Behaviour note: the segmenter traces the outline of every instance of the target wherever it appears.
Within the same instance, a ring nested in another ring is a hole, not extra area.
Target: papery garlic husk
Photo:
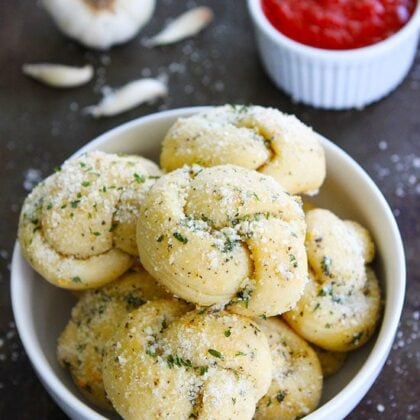
[[[168,92],[166,84],[157,79],[146,78],[133,81],[118,89],[107,93],[101,101],[96,105],[85,108],[85,112],[90,114],[96,118],[101,117],[107,117],[119,114],[134,108],[145,102],[150,102],[160,97],[166,96]]]
[[[116,44],[120,44],[128,41],[134,37],[139,31],[151,18],[155,7],[155,0],[42,0],[45,7],[61,31],[66,35],[78,41],[85,46],[96,49],[105,50]]]
[[[161,45],[166,45],[178,42],[184,39],[195,35],[208,26],[215,16],[209,7],[201,6],[202,7],[197,7],[186,12],[179,16],[165,27],[162,31],[150,39],[144,41],[145,46],[151,47]]]
[[[44,63],[37,64],[24,64],[22,67],[22,73],[38,81],[50,86],[58,88],[70,88],[83,85],[89,82],[92,78],[94,73],[92,65],[86,65],[82,67],[76,67],[58,64]]]

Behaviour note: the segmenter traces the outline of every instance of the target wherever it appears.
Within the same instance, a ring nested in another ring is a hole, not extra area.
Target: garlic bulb
[[[138,32],[150,19],[153,13],[155,6],[155,0],[42,0],[45,7],[61,31],[66,35],[78,41],[82,44],[88,47],[104,50],[109,48],[113,45],[123,43],[134,37]]]

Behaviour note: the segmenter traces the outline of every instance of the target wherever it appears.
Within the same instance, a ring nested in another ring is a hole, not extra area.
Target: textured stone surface
[[[342,112],[326,112],[294,104],[274,87],[263,71],[259,63],[250,23],[244,1],[213,0],[194,2],[159,1],[155,17],[140,35],[130,43],[106,53],[91,52],[62,37],[37,2],[14,1],[0,3],[0,213],[2,217],[0,230],[0,418],[29,418],[56,419],[65,417],[44,390],[35,375],[17,337],[11,310],[9,288],[9,267],[19,211],[23,199],[32,186],[77,149],[99,134],[130,119],[159,110],[194,105],[236,103],[270,105],[295,114],[351,154],[367,171],[377,183],[391,205],[402,232],[406,249],[408,268],[408,291],[403,316],[396,340],[386,366],[370,391],[349,418],[354,419],[420,419],[419,392],[420,347],[419,342],[420,290],[420,184],[420,53],[409,76],[396,92],[381,102],[363,110]],[[81,108],[97,102],[101,85],[119,86],[132,79],[148,75],[168,77],[170,94],[168,98],[153,105],[146,105],[112,119],[94,120],[82,114]],[[196,38],[171,46],[149,50],[140,45],[142,37],[156,33],[166,20],[197,4],[208,4],[215,9],[216,19],[212,26]],[[23,63],[43,61],[80,65],[86,62],[94,64],[97,70],[94,81],[84,87],[66,91],[53,90],[22,76],[20,69]]]

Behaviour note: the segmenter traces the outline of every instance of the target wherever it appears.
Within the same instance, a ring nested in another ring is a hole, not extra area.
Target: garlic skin
[[[145,102],[149,102],[161,97],[166,96],[168,92],[167,87],[161,80],[149,78],[151,79],[141,79],[133,81],[120,88],[105,95],[103,99],[96,105],[85,108],[85,112],[96,118],[113,116],[132,109]]]
[[[210,24],[214,17],[213,11],[209,7],[201,6],[202,7],[197,7],[186,12],[179,16],[165,27],[162,31],[150,39],[144,41],[144,46],[151,47],[162,45],[166,45],[178,42],[186,38],[196,35],[207,26]]]
[[[41,0],[44,6],[51,16],[61,31],[66,35],[76,40],[87,47],[101,50],[105,50],[116,44],[120,44],[128,41],[136,35],[139,31],[151,18],[155,7],[155,0]]]
[[[41,63],[39,64],[24,64],[22,67],[23,74],[47,85],[58,88],[70,88],[80,86],[86,84],[92,79],[94,72],[92,65],[86,65],[82,67],[76,67],[57,64]]]

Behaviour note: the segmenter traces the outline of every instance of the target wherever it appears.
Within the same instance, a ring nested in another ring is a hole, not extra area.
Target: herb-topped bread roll
[[[121,322],[127,314],[150,300],[171,298],[154,280],[149,274],[140,267],[137,267],[113,282],[101,288],[84,292],[72,310],[71,318],[59,338],[57,353],[59,361],[63,366],[68,368],[76,385],[87,399],[99,407],[107,409],[112,408],[106,396],[102,379],[102,358],[105,345]]]
[[[287,194],[274,179],[254,171],[231,165],[226,165],[209,168],[185,167],[165,175],[152,187],[142,206],[137,231],[137,239],[141,262],[151,274],[174,294],[188,301],[204,306],[230,303],[229,309],[234,312],[252,316],[259,315],[271,316],[279,314],[292,308],[301,296],[307,279],[307,263],[304,241],[306,228],[300,199]]]
[[[272,362],[267,339],[256,323],[247,318],[225,312],[214,312],[203,310],[195,310],[185,314],[185,304],[163,300],[148,303],[129,314],[108,343],[103,362],[104,383],[107,394],[119,414],[125,419],[144,419],[165,418],[185,420],[193,418],[208,419],[252,419],[257,401],[268,391],[272,376]]]
[[[317,407],[321,397],[323,381],[321,366],[315,351],[300,337],[283,322],[278,318],[272,318],[265,320],[258,320],[257,323],[268,339],[273,363],[273,377],[271,385],[267,393],[258,403],[255,418],[256,420],[269,419],[293,420],[307,415]]]
[[[307,226],[306,245],[310,270],[310,280],[306,286],[304,294],[294,309],[284,314],[284,318],[302,337],[324,349],[334,351],[350,351],[363,345],[374,332],[380,316],[381,308],[381,300],[379,284],[374,271],[366,265],[374,258],[374,244],[367,230],[354,222],[343,221],[328,210],[316,209],[308,212],[306,216]]]
[[[50,282],[59,287],[78,290],[97,287],[116,279],[130,267],[137,252],[135,233],[140,204],[143,200],[145,194],[160,175],[160,170],[153,162],[138,156],[121,156],[99,152],[92,152],[65,162],[61,169],[38,185],[26,199],[21,214],[19,228],[19,238],[23,253],[34,269]]]
[[[315,193],[322,185],[326,172],[324,152],[319,140],[318,135],[294,116],[287,115],[275,109],[256,106],[233,106],[227,105],[178,120],[171,128],[164,139],[161,157],[161,165],[164,170],[171,171],[181,167],[185,164],[191,165],[196,164],[207,167],[226,164],[231,164],[255,170],[273,177],[291,194],[306,193]]]

